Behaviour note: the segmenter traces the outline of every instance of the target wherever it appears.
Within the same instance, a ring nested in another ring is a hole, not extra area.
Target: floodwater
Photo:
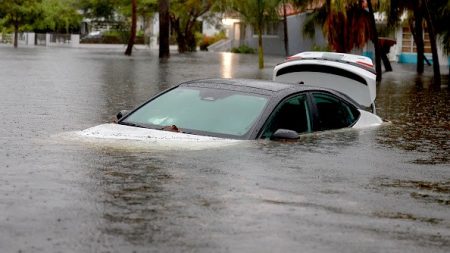
[[[132,108],[159,91],[182,81],[210,77],[232,77],[270,79],[272,67],[282,58],[266,57],[266,69],[258,70],[256,56],[215,53],[173,54],[168,62],[160,64],[155,51],[136,50],[131,58],[123,56],[122,49],[0,48],[0,84],[2,121],[0,131],[0,252],[450,252],[450,93],[445,86],[439,91],[430,90],[431,69],[421,77],[414,75],[414,66],[394,65],[395,72],[386,74],[378,89],[378,115],[392,122],[384,126],[363,130],[345,130],[304,136],[296,143],[259,142],[253,141],[207,149],[161,149],[124,142],[107,143],[84,142],[62,138],[64,134],[109,122],[119,110]],[[444,85],[448,85],[448,78],[444,76]]]

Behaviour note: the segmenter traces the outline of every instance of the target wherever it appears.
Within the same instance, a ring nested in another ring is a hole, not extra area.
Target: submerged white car
[[[364,56],[348,54],[327,52],[303,52],[290,57],[284,62],[275,67],[273,73],[273,81],[320,87],[329,88],[343,93],[350,97],[362,107],[366,108],[375,113],[376,83],[376,73],[371,59]]]
[[[160,93],[132,111],[118,113],[118,124],[104,124],[82,131],[82,135],[91,137],[123,139],[160,139],[206,141],[221,139],[238,139],[243,140],[266,139],[299,139],[299,134],[343,128],[359,128],[379,125],[383,122],[379,117],[367,111],[357,102],[341,92],[331,89],[301,85],[258,80],[236,79],[206,79],[185,82]]]

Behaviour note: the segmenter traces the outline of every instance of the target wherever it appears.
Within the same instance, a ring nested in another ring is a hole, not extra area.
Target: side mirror
[[[118,121],[130,112],[129,110],[121,110],[116,116],[116,120]]]
[[[271,137],[272,140],[295,140],[299,139],[299,135],[296,131],[285,129],[279,129],[275,131],[275,132]]]

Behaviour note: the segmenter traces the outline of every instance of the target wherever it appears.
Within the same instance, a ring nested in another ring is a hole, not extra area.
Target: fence
[[[71,34],[50,34],[50,43],[59,44],[70,44],[71,40]]]
[[[35,45],[40,46],[46,46],[47,42],[46,41],[46,34],[43,34],[37,33],[35,37]]]
[[[0,43],[7,44],[12,44],[13,40],[13,35],[11,34],[2,33],[4,34],[0,34]]]
[[[79,45],[80,37],[78,34],[52,34],[48,33],[44,34],[40,33],[33,33],[18,33],[18,44],[24,46],[57,46],[76,47]],[[7,44],[12,44],[14,41],[14,34],[0,34],[0,43]]]

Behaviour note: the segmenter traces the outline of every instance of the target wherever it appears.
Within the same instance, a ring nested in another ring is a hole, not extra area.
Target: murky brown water
[[[418,78],[414,73],[414,66],[393,65],[396,71],[385,75],[378,91],[378,114],[393,122],[383,127],[358,131],[348,130],[303,136],[298,143],[250,142],[215,149],[199,150],[162,150],[125,143],[81,143],[58,138],[59,134],[83,129],[106,122],[118,111],[136,106],[157,92],[181,81],[216,76],[270,79],[273,66],[282,59],[268,56],[265,70],[257,70],[256,56],[209,53],[182,55],[174,54],[168,63],[159,63],[156,52],[139,50],[130,59],[117,50],[37,48],[15,50],[0,46],[0,104],[3,114],[0,136],[0,252],[281,252],[450,252],[450,170],[449,166],[450,126],[449,91],[445,88],[440,91],[429,90],[430,73]]]

